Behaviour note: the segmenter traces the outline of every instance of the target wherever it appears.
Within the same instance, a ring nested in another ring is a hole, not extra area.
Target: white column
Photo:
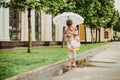
[[[31,22],[32,30],[31,34],[32,38],[32,41],[36,41],[35,38],[35,10],[31,10]]]
[[[86,34],[88,43],[89,42],[91,41],[91,30],[89,26],[86,27]]]
[[[3,41],[3,30],[4,32],[3,27],[3,8],[0,8],[0,41]]]
[[[9,8],[1,8],[0,11],[0,16],[1,20],[0,18],[1,23],[0,28],[1,26],[0,33],[0,41],[9,41],[10,40],[9,31]]]
[[[42,11],[41,13],[41,41],[44,41],[45,40],[44,35],[45,37],[44,33],[46,24],[44,24],[45,16],[45,15]]]
[[[4,41],[9,41],[10,40],[9,31],[9,8],[4,8]]]
[[[42,18],[41,23],[42,23],[41,30],[41,40],[44,41],[52,41],[52,15],[46,14],[43,12],[42,13],[41,20]]]
[[[46,33],[45,37],[46,41],[52,41],[52,15],[48,15],[47,13],[46,18],[46,28],[45,33]]]
[[[27,15],[27,11],[26,11],[22,13],[21,16],[21,41],[28,41],[28,26]]]

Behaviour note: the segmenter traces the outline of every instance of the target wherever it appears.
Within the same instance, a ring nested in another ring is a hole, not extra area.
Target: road
[[[90,57],[88,61],[90,61],[84,65],[86,66],[81,67],[78,67],[74,68],[71,70],[61,75],[55,77],[53,80],[120,80],[120,42],[113,42],[112,45],[110,45],[107,49],[100,52],[99,54],[95,55],[91,58]]]

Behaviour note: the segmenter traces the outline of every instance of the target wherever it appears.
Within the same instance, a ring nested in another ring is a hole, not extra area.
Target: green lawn
[[[21,49],[4,50],[0,50],[0,80],[2,80],[9,77],[22,73],[27,71],[32,70],[36,68],[41,67],[46,65],[51,64],[63,59],[67,58],[67,48],[65,47],[66,48],[61,48],[61,46],[51,46],[47,47],[40,47],[34,48],[32,49],[32,53],[28,54],[29,53],[25,53],[27,52],[27,48]],[[79,54],[87,50],[88,50],[104,45],[109,43],[98,43],[96,44],[90,44],[86,45],[82,44],[80,49],[77,53]]]

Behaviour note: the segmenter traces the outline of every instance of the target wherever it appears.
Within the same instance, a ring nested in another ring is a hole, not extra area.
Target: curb
[[[57,72],[64,68],[65,64],[67,63],[67,59],[64,59],[66,60],[62,60],[57,62],[56,63],[41,67],[42,68],[38,68],[34,70],[26,72],[25,73],[14,76],[4,80],[52,80],[53,78],[54,77],[55,77]],[[91,50],[86,51],[81,54],[77,55],[77,60],[82,60],[87,59],[101,52],[102,51],[103,51],[108,47],[113,44],[111,43],[109,44],[107,44],[101,47],[96,48]]]

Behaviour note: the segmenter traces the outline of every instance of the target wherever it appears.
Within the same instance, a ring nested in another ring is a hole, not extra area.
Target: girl
[[[78,33],[77,27],[73,27],[72,25],[73,23],[71,19],[68,19],[66,22],[67,27],[66,28],[64,32],[67,43],[68,51],[68,59],[69,57],[68,62],[68,66],[71,67],[71,66],[75,67],[76,65],[76,50],[79,50],[80,45],[80,41]]]

